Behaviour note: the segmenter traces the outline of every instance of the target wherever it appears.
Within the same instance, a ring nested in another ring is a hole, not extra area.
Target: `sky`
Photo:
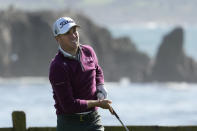
[[[195,12],[197,12],[196,6],[197,2],[196,0],[120,0],[71,0],[15,0],[0,0],[1,4],[0,9],[5,9],[11,5],[16,8],[28,10],[44,10],[42,9],[58,10],[67,9],[74,10],[77,12],[82,13],[86,15],[92,19],[97,23],[103,25],[107,25],[130,24],[141,24],[149,22],[150,23],[156,22],[162,24],[171,24],[192,25],[196,25],[197,19]]]

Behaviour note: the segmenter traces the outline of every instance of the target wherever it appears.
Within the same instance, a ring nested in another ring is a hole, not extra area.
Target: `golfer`
[[[58,52],[54,58],[51,62],[49,75],[49,79],[52,86],[53,92],[53,97],[55,101],[55,105],[57,117],[57,131],[104,131],[104,128],[101,124],[101,118],[97,111],[98,107],[105,109],[109,109],[109,110],[113,115],[113,110],[110,105],[111,101],[106,99],[107,97],[107,92],[104,86],[104,79],[103,72],[100,66],[99,66],[97,57],[92,47],[88,45],[83,45],[79,43],[79,35],[78,31],[79,25],[76,24],[74,20],[68,17],[63,17],[56,20],[53,26],[53,33],[56,40],[59,46]]]

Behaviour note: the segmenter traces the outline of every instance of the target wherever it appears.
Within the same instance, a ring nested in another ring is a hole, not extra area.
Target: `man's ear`
[[[60,37],[59,36],[55,36],[56,41],[59,43],[60,39]]]

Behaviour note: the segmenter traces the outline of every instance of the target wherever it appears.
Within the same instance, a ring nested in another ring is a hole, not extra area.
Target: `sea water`
[[[113,101],[112,106],[123,122],[127,125],[197,125],[197,101],[196,103],[197,95],[196,96],[197,88],[197,84],[181,83],[132,83],[125,79],[124,79],[119,82],[106,82],[105,85],[108,91],[108,98]],[[54,102],[52,94],[52,89],[47,78],[37,78],[23,77],[25,78],[0,79],[0,127],[11,127],[12,125],[11,113],[14,111],[24,111],[26,114],[27,127],[38,126],[42,127],[45,126],[56,126],[56,116],[54,106]],[[102,117],[102,121],[103,125],[120,125],[119,121],[107,110],[99,109],[99,113],[100,113]]]

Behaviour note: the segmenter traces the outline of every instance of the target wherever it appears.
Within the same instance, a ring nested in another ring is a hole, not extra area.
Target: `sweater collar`
[[[75,56],[65,51],[60,47],[62,46],[59,46],[59,51],[64,55],[62,56],[66,57],[74,59],[77,59],[77,56],[79,56],[79,53],[81,49],[81,45],[80,45],[76,55]]]

